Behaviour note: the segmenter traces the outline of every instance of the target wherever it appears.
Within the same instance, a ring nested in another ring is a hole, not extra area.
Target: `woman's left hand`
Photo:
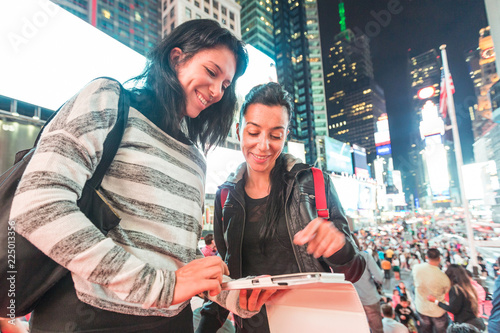
[[[276,291],[276,289],[255,289],[249,290],[244,289],[240,290],[239,301],[240,308],[249,311],[259,311],[264,304]]]
[[[329,257],[342,248],[345,244],[345,235],[336,228],[332,222],[318,217],[310,222],[304,229],[295,234],[293,244],[300,245],[308,244],[307,248],[307,252],[317,258],[321,256],[325,257]]]

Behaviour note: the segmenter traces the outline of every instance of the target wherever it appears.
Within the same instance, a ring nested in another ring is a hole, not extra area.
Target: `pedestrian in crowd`
[[[205,245],[206,246],[202,248],[201,251],[205,257],[213,256],[217,255],[217,250],[213,234],[207,234],[204,239]]]
[[[482,319],[478,317],[479,311],[476,291],[472,285],[465,269],[461,265],[453,264],[446,270],[446,274],[451,282],[451,288],[449,291],[449,303],[436,299],[435,295],[429,294],[426,298],[431,302],[433,302],[441,308],[453,314],[454,316],[454,322],[471,324],[481,331],[485,329],[485,325]]]
[[[400,303],[395,307],[395,311],[396,317],[405,327],[407,327],[410,332],[416,332],[416,325],[420,324],[416,315],[410,307],[410,303],[406,296],[400,296]]]
[[[404,325],[394,320],[395,316],[395,314],[392,307],[391,306],[387,304],[383,304],[381,307],[383,317],[382,321],[383,325],[383,332],[386,333],[409,333],[408,328]]]
[[[392,263],[392,261],[394,254],[394,252],[389,246],[385,252],[385,259],[386,259],[390,262]]]
[[[193,332],[190,298],[203,292],[228,307],[245,317],[255,314],[270,293],[264,293],[248,302],[242,292],[239,305],[236,298],[220,293],[223,274],[228,274],[227,266],[218,256],[196,259],[204,204],[204,184],[206,164],[203,151],[225,140],[230,129],[236,103],[235,82],[245,71],[248,59],[242,43],[214,20],[198,20],[187,22],[177,27],[151,51],[147,68],[135,81],[138,85],[130,92],[124,92],[116,81],[108,79],[94,80],[62,107],[55,117],[44,129],[35,152],[18,186],[9,219],[16,221],[16,230],[51,258],[71,272],[46,294],[35,309],[31,321],[31,332],[91,331],[96,332]],[[130,105],[127,126],[117,153],[102,181],[100,194],[121,218],[121,223],[104,236],[76,205],[84,185],[93,174],[101,158],[105,139],[119,117],[119,100],[130,95]]]
[[[474,280],[472,272],[471,273],[469,270],[465,270],[473,287],[476,292],[478,304],[478,316],[482,316],[485,312],[485,308],[484,308],[486,301],[486,292],[484,288],[475,280]]]
[[[392,262],[392,271],[393,269],[395,279],[399,281],[400,279],[400,263],[398,257],[399,256],[395,256]]]
[[[500,332],[500,278],[497,277],[495,281],[494,288],[491,313],[488,319],[488,332],[492,333],[496,333]]]
[[[411,272],[412,270],[413,272],[414,267],[421,263],[415,254],[411,254],[408,265]]]
[[[390,281],[391,277],[391,267],[392,269],[391,263],[389,260],[385,259],[381,262],[381,266],[384,271],[384,278],[388,281]]]
[[[330,176],[323,174],[329,216],[328,220],[317,217],[316,202],[310,198],[315,194],[313,176],[310,166],[302,163],[291,155],[282,153],[289,130],[289,124],[292,119],[293,99],[279,84],[270,82],[253,88],[247,95],[241,108],[237,134],[245,161],[220,187],[215,197],[214,210],[214,236],[220,255],[228,264],[231,278],[268,274],[272,275],[289,273],[325,271],[343,273],[347,281],[356,282],[361,276],[365,268],[365,260],[354,243],[344,212]],[[250,321],[235,317],[237,332],[269,332],[265,306],[261,312]],[[204,307],[199,332],[210,332],[219,325],[218,306],[213,303]],[[225,202],[221,202],[222,191],[227,191]]]
[[[400,262],[400,265],[401,269],[406,270],[408,270],[407,259],[403,249],[403,251],[400,254],[399,258]]]
[[[363,251],[360,253],[366,261],[366,266],[362,275],[358,281],[353,284],[358,294],[364,309],[372,333],[383,333],[382,323],[382,319],[380,305],[381,296],[378,290],[378,286],[381,286],[383,282],[383,275],[382,271],[378,266],[372,256],[370,256],[367,252]],[[359,244],[357,237],[353,237],[354,241]]]
[[[415,266],[412,271],[415,289],[415,305],[420,321],[423,333],[432,333],[434,329],[437,333],[445,331],[448,323],[448,316],[445,310],[427,299],[427,295],[433,295],[438,301],[444,301],[445,295],[450,290],[450,280],[446,274],[439,269],[440,261],[440,253],[436,248],[432,248],[427,251],[427,262]]]
[[[399,291],[395,288],[393,291],[391,303],[393,308],[395,308],[400,302],[401,297]]]
[[[398,292],[400,296],[403,296],[408,297],[408,295],[405,283],[402,281],[401,280],[395,288]]]

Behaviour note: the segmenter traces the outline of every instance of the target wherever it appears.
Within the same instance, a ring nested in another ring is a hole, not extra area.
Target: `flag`
[[[451,89],[451,93],[454,94],[455,90],[453,82],[451,75],[451,72],[449,75],[448,80],[445,79],[445,75],[444,68],[441,72],[441,77],[440,94],[439,107],[439,111],[443,119],[446,119],[447,115],[447,91],[446,84],[450,84]]]

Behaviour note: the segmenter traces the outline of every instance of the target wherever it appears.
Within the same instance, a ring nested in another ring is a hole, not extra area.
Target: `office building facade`
[[[246,43],[251,45],[273,59],[275,59],[274,38],[273,32],[274,30],[272,11],[273,4],[271,0],[239,0],[238,2],[241,7],[241,32],[242,38]]]
[[[236,37],[241,38],[240,9],[240,5],[233,0],[163,0],[161,9],[162,25],[162,32],[163,36],[167,35],[176,27],[184,22],[194,19],[212,19],[217,21],[224,27],[231,31]]]
[[[290,133],[290,138],[304,143],[307,163],[315,164],[317,157],[315,138],[319,132],[326,133],[325,111],[324,107],[325,99],[321,76],[322,66],[319,39],[319,30],[316,1],[293,0],[295,1],[274,1],[273,8],[274,37],[278,80],[294,98],[295,104],[295,113],[291,122],[292,126]]]
[[[329,136],[341,141],[362,146],[367,150],[368,163],[371,163],[376,157],[375,135],[377,118],[386,112],[384,92],[374,79],[373,68],[370,52],[368,38],[364,35],[355,35],[350,29],[346,29],[335,36],[333,44],[329,50],[328,58],[325,65],[327,107],[328,127]]]

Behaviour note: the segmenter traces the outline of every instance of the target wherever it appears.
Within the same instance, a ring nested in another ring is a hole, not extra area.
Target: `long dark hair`
[[[220,47],[226,47],[234,54],[236,61],[236,70],[231,84],[225,92],[221,100],[205,109],[194,119],[185,116],[187,134],[190,140],[199,144],[205,150],[224,141],[228,134],[231,127],[236,106],[235,82],[245,72],[248,62],[248,57],[243,43],[239,40],[228,30],[220,26],[216,21],[207,19],[199,19],[185,22],[177,27],[160,42],[148,55],[148,64],[142,74],[130,80],[145,85],[132,89],[132,105],[135,106],[153,122],[164,131],[176,137],[181,133],[181,125],[182,115],[186,107],[185,100],[185,94],[176,74],[175,65],[170,58],[170,54],[173,48],[179,47],[184,55],[183,62],[189,61],[195,54],[203,50]]]
[[[267,200],[266,209],[266,213],[265,223],[260,227],[259,238],[260,248],[264,253],[266,241],[272,241],[277,233],[279,219],[283,216],[285,197],[286,181],[285,177],[286,171],[286,161],[282,153],[277,159],[273,168],[270,173],[270,185],[271,189]],[[270,82],[270,83],[259,85],[251,89],[246,96],[240,111],[240,125],[244,117],[249,106],[253,104],[262,104],[268,106],[282,106],[287,112],[289,122],[290,122],[293,110],[293,101],[289,93],[282,88],[278,83]]]
[[[478,297],[476,292],[470,281],[469,277],[465,269],[460,265],[455,264],[451,264],[447,269],[445,273],[451,281],[452,288],[459,289],[471,303],[471,307],[473,311],[477,316],[478,313]]]

